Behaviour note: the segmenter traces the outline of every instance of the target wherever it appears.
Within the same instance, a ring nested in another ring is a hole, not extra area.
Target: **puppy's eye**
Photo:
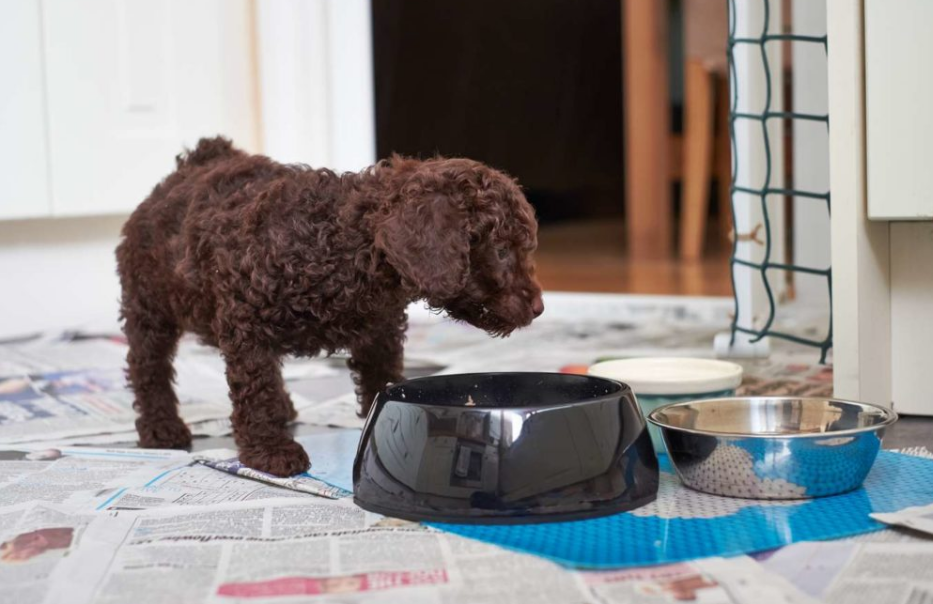
[[[499,248],[496,253],[499,260],[504,260],[508,258],[510,254],[510,250],[507,248]]]

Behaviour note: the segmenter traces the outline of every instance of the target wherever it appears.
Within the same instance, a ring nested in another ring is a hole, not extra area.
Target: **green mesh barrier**
[[[732,84],[730,101],[729,124],[733,162],[730,188],[732,196],[733,244],[730,262],[735,308],[731,328],[733,345],[737,333],[749,334],[753,343],[770,336],[821,349],[820,362],[825,363],[827,354],[832,346],[832,289],[831,268],[822,269],[772,261],[772,236],[767,203],[769,196],[788,198],[801,198],[824,201],[828,212],[830,211],[830,193],[772,187],[772,159],[767,125],[770,120],[806,120],[825,123],[829,128],[829,116],[803,113],[772,110],[772,79],[766,48],[766,44],[786,42],[821,45],[827,52],[827,37],[787,34],[768,34],[770,11],[769,0],[763,0],[764,17],[760,36],[754,37],[736,37],[735,0],[726,0],[729,14],[728,53],[728,66]],[[776,304],[768,274],[769,269],[817,275],[825,278],[829,294],[830,310],[828,330],[825,339],[816,340],[772,329],[776,313]],[[761,123],[766,164],[764,185],[760,188],[751,188],[737,185],[738,166],[741,159],[736,152],[735,125],[738,120],[753,120]],[[759,48],[765,76],[766,92],[764,109],[759,113],[737,111],[739,96],[738,76],[735,65],[734,50],[737,45],[753,45]],[[734,193],[745,193],[760,203],[763,216],[764,254],[761,262],[754,262],[736,257],[740,239],[735,210],[737,201]],[[760,330],[738,326],[741,310],[735,288],[736,266],[747,267],[759,273],[767,296],[769,314]]]

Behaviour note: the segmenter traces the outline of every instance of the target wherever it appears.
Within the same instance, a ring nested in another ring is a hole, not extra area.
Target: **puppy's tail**
[[[178,168],[189,166],[201,166],[217,159],[229,157],[241,154],[243,153],[236,149],[230,140],[221,136],[210,138],[201,138],[193,150],[187,150],[183,153],[176,156],[176,163]]]

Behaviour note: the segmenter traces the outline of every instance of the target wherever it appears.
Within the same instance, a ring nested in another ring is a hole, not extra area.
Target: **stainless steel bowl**
[[[823,398],[752,398],[712,399],[679,403],[660,408],[649,414],[648,421],[660,428],[672,465],[685,485],[698,491],[725,496],[760,499],[803,499],[844,493],[860,486],[874,463],[886,428],[898,419],[894,411],[871,404]]]

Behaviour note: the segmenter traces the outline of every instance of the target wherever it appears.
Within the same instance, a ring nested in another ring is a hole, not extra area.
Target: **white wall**
[[[254,123],[246,115],[226,121],[243,126],[236,140],[243,147],[263,151],[282,161],[311,163],[341,170],[358,170],[375,160],[375,137],[369,8],[368,0],[288,0],[250,3],[240,0],[233,7],[210,0],[184,6],[201,11],[198,18],[183,21],[192,24],[210,21],[204,11],[217,11],[229,26],[214,30],[238,37],[234,45],[240,54],[225,63],[241,90],[251,75],[249,62],[241,56],[245,47],[255,52],[259,101]],[[119,215],[0,222],[0,339],[34,332],[86,326],[116,327],[120,286],[115,271],[114,249],[126,214],[145,194],[120,195],[121,208],[86,209],[88,214],[121,211]],[[45,151],[10,147],[0,163],[0,209],[9,217],[47,215],[50,209],[36,210],[37,198],[50,206],[41,178],[25,181],[21,162],[35,165]],[[0,49],[6,48],[10,57],[23,56],[22,49],[9,47],[12,42],[35,46],[38,58],[39,3],[35,0],[21,0],[0,9],[0,33],[26,32],[33,37],[0,36]],[[40,119],[33,120],[38,126],[29,126],[22,108],[35,107],[34,99],[5,94],[9,90],[0,87],[0,131],[7,133],[7,126],[18,126],[24,138],[45,142]],[[0,74],[8,80],[31,85],[36,96],[42,92],[27,77],[37,80],[36,67],[17,59],[0,63]],[[156,158],[164,167],[133,181],[134,190],[149,192],[158,176],[168,171],[181,145],[160,150]],[[203,119],[184,131],[211,135],[219,128],[215,120]],[[81,153],[101,153],[100,137],[92,132],[68,138],[66,142],[92,140],[98,142]],[[256,8],[255,40],[246,40],[249,21],[248,6]],[[252,95],[224,109],[254,106]],[[81,119],[72,114],[66,125],[84,127]],[[12,212],[8,204],[22,200],[23,212]],[[64,190],[75,195],[84,190],[72,184]],[[215,94],[228,94],[230,89],[212,85]],[[218,52],[225,45],[212,39],[212,48]],[[196,66],[186,77],[201,78]],[[53,6],[66,9],[69,4],[59,1]]]
[[[45,111],[46,100],[42,60],[42,34],[40,8],[34,0],[14,0],[3,3],[0,18],[0,123],[0,181],[3,185],[0,195],[0,216],[15,218],[51,214],[51,205],[48,152],[48,135]],[[8,174],[16,176],[3,178]]]
[[[829,133],[824,123],[801,120],[793,120],[794,149],[793,158],[794,188],[818,193],[829,191]],[[830,266],[830,215],[823,201],[806,198],[795,198],[794,203],[793,226],[793,253],[796,264],[820,269]],[[809,43],[793,43],[792,47],[793,109],[798,112],[824,114],[828,111],[828,87],[827,54],[821,45]],[[826,31],[826,0],[794,0],[792,7],[793,33],[807,35],[824,35]],[[806,306],[829,310],[829,295],[825,277],[797,273],[795,287],[798,301]]]
[[[256,3],[258,70],[262,94],[261,111],[263,153],[280,161],[305,163],[317,167],[325,166],[339,172],[359,170],[375,162],[375,115],[370,8],[369,0],[280,0]]]
[[[116,2],[112,0],[16,0],[0,3],[0,183],[0,219],[88,216],[130,212],[158,180],[174,167],[173,156],[205,135],[225,133],[246,149],[258,149],[258,116],[253,45],[252,3],[248,0],[175,0],[163,2]]]
[[[125,216],[82,218],[25,220],[0,222],[0,322],[0,339],[41,331],[87,326],[93,328],[117,326],[119,291],[114,252]]]
[[[42,330],[116,324],[119,291],[114,256],[120,226],[130,212],[174,165],[173,156],[202,136],[225,132],[247,149],[258,149],[258,115],[253,56],[251,0],[210,0],[137,3],[105,0],[77,3],[66,0],[9,0],[0,3],[0,214],[5,219],[30,218],[26,220],[0,221],[0,338]]]

